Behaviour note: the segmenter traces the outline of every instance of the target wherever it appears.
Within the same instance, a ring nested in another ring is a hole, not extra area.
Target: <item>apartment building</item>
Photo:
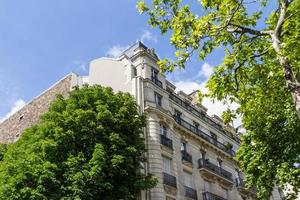
[[[0,142],[13,142],[18,139],[23,129],[31,125],[39,122],[39,116],[45,112],[50,103],[58,93],[65,95],[76,85],[89,84],[98,84],[111,87],[116,91],[129,92],[134,96],[141,112],[147,112],[147,126],[144,132],[144,136],[147,149],[147,161],[144,165],[144,172],[154,174],[160,181],[156,187],[148,191],[143,191],[139,199],[144,200],[171,200],[175,199],[208,200],[236,200],[255,199],[256,189],[246,189],[243,180],[243,175],[238,168],[238,162],[233,158],[239,146],[239,137],[233,127],[225,126],[218,116],[208,116],[207,109],[195,100],[196,93],[186,94],[181,91],[175,93],[176,87],[161,74],[156,63],[158,58],[154,51],[138,41],[123,53],[119,58],[101,58],[91,61],[89,75],[84,77],[71,73],[35,99],[0,125]],[[279,189],[275,188],[271,200],[280,200]]]

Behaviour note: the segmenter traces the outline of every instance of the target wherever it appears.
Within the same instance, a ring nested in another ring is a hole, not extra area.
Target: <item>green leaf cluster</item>
[[[1,149],[0,155],[1,159],[0,166],[0,199],[105,199],[109,200],[120,199],[135,199],[141,190],[153,187],[157,180],[150,175],[146,176],[142,174],[141,164],[145,159],[145,147],[142,137],[142,129],[145,125],[145,116],[138,113],[136,102],[129,93],[120,93],[114,94],[111,88],[106,88],[99,86],[85,86],[81,89],[77,88],[70,92],[68,99],[59,95],[51,105],[48,112],[43,115],[41,123],[25,130],[17,142]]]

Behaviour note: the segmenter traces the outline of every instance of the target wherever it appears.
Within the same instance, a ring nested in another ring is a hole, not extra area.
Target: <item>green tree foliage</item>
[[[0,153],[2,160],[0,164],[0,199],[100,199],[104,200],[127,199],[135,199],[141,190],[153,187],[156,183],[156,179],[151,176],[144,176],[141,172],[141,164],[144,160],[145,149],[142,134],[142,128],[145,124],[145,116],[138,113],[136,104],[130,94],[124,93],[114,94],[111,88],[104,88],[100,86],[84,86],[82,89],[75,88],[65,100],[61,95],[52,103],[47,113],[43,115],[41,123],[25,130],[20,139],[15,143],[8,146],[6,152],[2,157],[2,148]]]
[[[151,6],[142,1],[137,4],[140,11],[148,14],[150,18],[149,22],[152,26],[157,27],[164,33],[170,33],[170,42],[176,49],[175,56],[178,58],[174,61],[167,59],[159,61],[162,71],[172,71],[177,68],[184,68],[185,64],[193,54],[197,54],[201,61],[216,48],[222,47],[226,54],[221,64],[215,68],[215,72],[210,78],[207,85],[209,90],[208,96],[219,100],[228,99],[241,105],[237,110],[227,110],[223,115],[227,123],[240,113],[243,117],[243,126],[247,129],[248,133],[242,137],[242,144],[237,156],[243,171],[245,171],[248,186],[256,186],[259,192],[257,196],[261,199],[267,199],[270,195],[274,182],[284,188],[288,184],[294,186],[294,190],[299,192],[300,186],[300,169],[297,165],[300,161],[300,89],[299,85],[300,69],[300,0],[281,0],[268,2],[278,5],[278,9],[272,11],[266,19],[261,18],[268,0],[204,0],[192,1],[170,0],[153,0]],[[196,7],[189,7],[188,2],[193,2]],[[287,198],[296,198],[292,195]]]

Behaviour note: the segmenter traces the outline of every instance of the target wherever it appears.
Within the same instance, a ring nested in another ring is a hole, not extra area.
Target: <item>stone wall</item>
[[[67,96],[69,92],[72,87],[72,77],[75,75],[71,73],[66,76],[40,95],[27,104],[21,109],[5,120],[0,124],[0,143],[10,143],[15,142],[19,138],[23,131],[25,129],[35,124],[39,123],[41,115],[47,112],[49,106],[51,102],[55,99],[58,94],[62,94],[63,96]]]

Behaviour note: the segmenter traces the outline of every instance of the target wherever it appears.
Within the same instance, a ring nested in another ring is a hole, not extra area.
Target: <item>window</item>
[[[227,142],[225,145],[226,150],[232,150],[233,146],[231,143]]]
[[[213,133],[210,133],[214,143],[218,142],[217,141],[217,135]]]
[[[156,105],[162,106],[162,96],[156,93],[155,94],[155,101]]]
[[[175,119],[177,123],[181,123],[181,114],[182,116],[181,112],[180,112],[177,110],[175,110],[174,115]]]
[[[235,170],[235,174],[236,178],[240,179],[240,173],[239,169],[236,168]]]
[[[218,158],[217,161],[218,159],[218,164],[221,169],[222,167],[222,163],[223,161],[222,160]]]
[[[158,78],[158,71],[156,69],[152,68],[151,71],[151,79],[153,80],[157,80]]]
[[[181,145],[181,151],[183,151],[187,152],[187,143],[186,142],[182,142]]]
[[[134,66],[133,71],[134,76],[137,76],[137,70]]]
[[[160,125],[161,135],[163,135],[167,137],[167,130],[166,126],[162,125]]]
[[[201,155],[201,157],[203,160],[204,161],[206,157],[206,152],[205,151],[201,149],[200,151]]]
[[[169,174],[173,174],[171,172],[173,171],[171,169],[173,168],[171,167],[172,165],[172,160],[164,156],[162,156],[163,160],[163,171]]]
[[[199,127],[199,123],[198,123],[194,121],[193,120],[193,125],[198,131]]]
[[[198,123],[194,121],[193,122],[193,126],[194,126],[196,130],[194,131],[198,131],[199,129],[199,123]]]
[[[180,112],[177,110],[175,110],[175,116],[177,117],[181,117],[181,112]]]
[[[184,185],[188,187],[192,188],[192,174],[188,172],[184,171],[183,170],[184,180]]]

